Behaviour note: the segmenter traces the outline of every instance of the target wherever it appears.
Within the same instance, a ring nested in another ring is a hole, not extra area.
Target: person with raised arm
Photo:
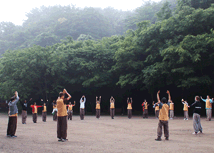
[[[101,100],[101,96],[99,97],[99,101],[97,96],[96,95],[96,118],[99,119],[100,117],[100,106]]]
[[[153,108],[155,108],[155,116],[157,120],[159,117],[159,104],[158,104],[153,101]]]
[[[188,114],[188,108],[189,106],[186,100],[185,102],[183,98],[182,100],[182,104],[184,105],[183,109],[184,113],[184,120],[188,120],[189,115]]]
[[[173,119],[174,117],[174,103],[172,102],[170,93],[167,89],[167,92],[165,93],[167,93],[169,98],[168,101],[169,103],[170,101],[170,104],[169,111],[170,109],[169,113],[170,119]]]
[[[67,104],[68,108],[68,112],[67,110],[68,114],[68,121],[69,119],[72,120],[73,111],[73,107],[74,107],[76,102],[74,100],[74,104],[70,104],[72,103],[70,101],[68,106]]]
[[[148,107],[149,105],[147,101],[146,102],[146,98],[143,103],[144,110],[143,113],[143,118],[148,118]]]
[[[35,104],[37,103],[35,102],[34,101],[34,105],[29,106],[32,108],[32,115],[33,123],[37,123],[37,118],[38,108],[43,107]]]
[[[202,99],[204,98],[200,97],[202,100],[203,101],[206,103],[206,109],[207,121],[211,121],[212,115],[212,106],[213,100],[212,98],[211,100],[209,95],[207,95],[207,99]]]
[[[68,116],[66,106],[68,101],[71,99],[71,95],[68,93],[66,89],[64,89],[62,93],[61,91],[59,94],[59,96],[56,103],[57,105],[57,134],[58,141],[64,142],[67,141],[67,114]],[[65,97],[65,93],[68,97],[66,99]]]
[[[161,141],[162,131],[162,127],[164,127],[164,132],[165,140],[169,140],[169,130],[168,126],[169,114],[168,115],[169,111],[169,104],[170,106],[169,100],[167,103],[167,99],[164,97],[160,100],[159,94],[160,92],[159,90],[157,93],[157,101],[159,101],[155,104],[159,104],[160,111],[159,112],[159,120],[157,132],[157,139],[154,140],[159,141]],[[170,96],[170,94],[168,91],[168,96]]]
[[[18,109],[17,104],[19,100],[18,92],[16,90],[15,95],[16,96],[11,97],[9,104],[8,102],[9,110],[9,116],[8,125],[7,132],[7,136],[10,137],[14,138],[18,136],[15,136],[17,125],[17,121]]]
[[[198,134],[198,132],[202,133],[202,129],[203,131],[200,120],[201,108],[200,98],[199,96],[195,96],[195,102],[192,104],[191,104],[190,108],[194,107],[192,108],[194,108],[193,113],[193,123],[194,133],[191,134],[196,134],[194,135]]]
[[[132,117],[132,102],[133,104],[132,96],[130,99],[128,96],[127,101],[127,106],[128,104],[127,108],[128,118],[131,119]]]
[[[27,105],[31,102],[32,98],[27,102],[27,100],[26,100],[23,102],[21,102],[22,110],[22,124],[26,124],[27,114]]]
[[[80,119],[83,120],[84,120],[85,112],[85,107],[86,97],[83,95],[80,99]]]
[[[115,111],[115,98],[114,100],[113,96],[111,96],[110,101],[110,115],[112,119],[114,119]]]

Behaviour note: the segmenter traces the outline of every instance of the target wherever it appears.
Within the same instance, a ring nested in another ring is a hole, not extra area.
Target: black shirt
[[[193,113],[196,113],[200,115],[201,113],[201,105],[200,101],[196,101],[190,106],[193,107],[194,107]]]

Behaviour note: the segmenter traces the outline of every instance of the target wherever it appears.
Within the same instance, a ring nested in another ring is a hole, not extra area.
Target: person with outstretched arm
[[[128,104],[127,108],[128,118],[131,119],[132,117],[132,102],[133,104],[132,96],[130,99],[128,96],[127,101],[127,106]]]
[[[70,100],[71,96],[66,90],[65,88],[62,93],[61,91],[59,94],[59,96],[56,103],[57,103],[57,111],[58,109],[57,114],[57,135],[58,141],[63,142],[67,141],[67,114],[68,116],[66,106],[68,101]],[[65,93],[68,97],[66,99],[65,97]]]
[[[110,115],[112,119],[114,119],[115,111],[115,98],[114,100],[113,96],[111,96],[110,101]]]
[[[32,98],[27,102],[27,100],[23,101],[25,102],[20,102],[22,107],[22,124],[26,124],[27,114],[27,105],[31,102]]]
[[[33,123],[37,123],[37,118],[38,108],[43,107],[35,104],[37,103],[35,102],[34,101],[34,105],[29,106],[32,108],[32,115]]]
[[[158,102],[155,104],[159,104],[160,111],[159,112],[159,120],[157,132],[157,139],[154,140],[159,141],[161,141],[162,131],[162,127],[164,127],[164,132],[165,140],[169,140],[169,130],[168,126],[169,114],[168,115],[169,111],[169,104],[170,106],[169,100],[167,103],[167,99],[164,97],[160,100],[159,94],[160,92],[159,90],[157,93],[157,98]],[[171,93],[168,93],[168,97],[170,94]]]
[[[101,100],[101,95],[98,100],[98,97],[96,95],[96,118],[99,119],[100,117],[100,108],[101,110],[100,106]]]
[[[202,102],[203,100],[206,104],[206,109],[207,121],[211,121],[212,115],[212,106],[213,100],[212,98],[211,100],[209,95],[207,95],[207,99],[203,99],[201,96]]]
[[[18,136],[15,136],[17,125],[17,121],[18,109],[17,104],[19,100],[18,92],[16,90],[15,95],[16,96],[11,97],[9,104],[8,102],[9,110],[9,116],[8,125],[7,132],[7,136],[10,137],[14,138]]]
[[[74,104],[70,104],[72,103],[70,101],[68,106],[67,104],[68,108],[68,112],[67,110],[68,114],[68,121],[69,119],[72,120],[73,111],[73,107],[74,107],[76,102],[74,100]]]
[[[190,108],[194,108],[193,113],[193,124],[194,132],[193,134],[197,135],[199,132],[202,133],[202,129],[203,131],[200,120],[201,109],[201,105],[199,96],[195,96],[195,102],[192,104],[191,104]]]
[[[84,120],[85,112],[85,107],[86,97],[83,95],[80,100],[80,119],[83,120]]]

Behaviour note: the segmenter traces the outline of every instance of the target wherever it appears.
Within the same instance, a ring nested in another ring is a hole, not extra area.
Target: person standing
[[[189,115],[188,114],[188,106],[189,108],[187,101],[184,101],[184,99],[182,99],[182,104],[184,105],[183,109],[184,113],[184,120],[188,120]]]
[[[21,102],[22,108],[22,124],[26,124],[27,114],[27,105],[31,102],[32,98],[27,102],[27,100],[26,100],[23,102]]]
[[[127,99],[127,106],[128,104],[127,108],[128,118],[131,119],[132,117],[132,105],[133,101],[132,100],[132,96],[129,100],[129,96]]]
[[[111,96],[110,101],[110,115],[112,119],[114,119],[115,111],[115,98],[114,100],[113,96]]]
[[[156,105],[154,101],[153,100],[153,108],[155,108],[155,116],[157,120],[159,117],[159,104],[156,103]]]
[[[195,102],[192,104],[191,104],[190,108],[194,107],[192,108],[194,108],[193,113],[193,123],[194,133],[192,134],[196,134],[194,135],[198,134],[198,132],[202,133],[202,129],[203,131],[200,120],[201,109],[201,105],[199,96],[197,96],[195,98]]]
[[[206,104],[206,109],[207,121],[211,121],[212,115],[212,105],[213,101],[214,100],[210,99],[209,95],[207,95],[207,99],[203,99],[201,96],[201,98]]]
[[[147,101],[146,100],[145,98],[143,105],[144,105],[143,118],[148,118],[148,107],[149,105]]]
[[[86,97],[83,95],[80,100],[80,119],[83,120],[84,120],[85,111],[85,107]]]
[[[33,103],[35,104],[30,106],[32,109],[32,113],[33,123],[37,123],[37,118],[38,108],[43,106],[36,105],[36,102]]]
[[[74,104],[72,105],[70,101],[68,106],[67,104],[68,108],[68,121],[69,119],[72,120],[73,111],[73,107],[74,107],[76,102],[74,100]]]
[[[52,110],[53,117],[53,121],[57,121],[57,108],[55,100],[54,100],[52,104],[53,104],[53,112]]]
[[[57,135],[58,141],[64,142],[68,140],[66,139],[67,135],[67,114],[66,103],[69,99],[70,101],[71,96],[66,90],[65,88],[62,93],[61,91],[59,94],[59,98],[57,100],[57,111],[58,109],[57,114]],[[65,94],[67,94],[68,98],[65,98]]]
[[[15,136],[17,125],[17,121],[18,109],[17,104],[19,100],[18,92],[16,90],[15,95],[16,96],[11,97],[9,104],[8,102],[9,110],[9,116],[8,125],[7,132],[7,136],[10,137],[14,138],[18,136]]]
[[[99,101],[97,96],[96,95],[96,118],[99,119],[100,117],[100,106],[101,100],[101,96],[99,97]]]
[[[43,123],[44,122],[46,122],[47,114],[47,107],[45,102],[43,105],[42,116]]]
[[[171,96],[169,91],[168,89],[166,93],[168,94],[168,99],[169,97],[168,102],[170,103],[169,108],[169,115],[170,119],[174,119],[174,103],[172,101]]]
[[[154,140],[159,141],[161,141],[162,131],[162,127],[164,127],[164,132],[165,140],[169,140],[169,130],[168,126],[169,114],[168,115],[169,111],[169,105],[170,105],[169,100],[167,104],[167,100],[164,96],[160,101],[159,93],[161,92],[159,90],[157,93],[157,100],[158,100],[157,104],[159,104],[160,111],[159,114],[159,120],[157,132],[157,139]],[[170,96],[170,94],[168,91],[168,96]]]

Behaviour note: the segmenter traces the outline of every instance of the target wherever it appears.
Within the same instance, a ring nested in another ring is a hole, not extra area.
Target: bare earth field
[[[86,153],[100,153],[104,152],[109,153],[126,153],[159,152],[189,153],[214,152],[214,147],[213,143],[214,139],[214,120],[209,122],[202,118],[202,125],[204,134],[192,135],[193,131],[193,123],[192,119],[185,121],[181,118],[174,119],[169,121],[170,136],[169,141],[165,141],[163,137],[161,142],[155,142],[158,120],[153,117],[148,119],[144,119],[138,116],[129,119],[126,117],[118,116],[117,115],[113,121],[109,116],[104,116],[97,120],[94,116],[86,116],[82,122],[78,116],[74,116],[72,121],[68,121],[68,142],[58,142],[56,134],[57,124],[52,120],[52,116],[48,116],[47,122],[42,122],[41,114],[38,118],[38,122],[36,124],[32,122],[32,117],[28,116],[26,125],[21,124],[21,116],[18,117],[18,122],[16,134],[18,138],[10,138],[6,137],[7,124],[8,120],[8,116],[0,114],[0,153],[12,153],[10,152],[18,153],[40,153],[47,152],[55,153],[68,152],[77,153],[81,152]]]

